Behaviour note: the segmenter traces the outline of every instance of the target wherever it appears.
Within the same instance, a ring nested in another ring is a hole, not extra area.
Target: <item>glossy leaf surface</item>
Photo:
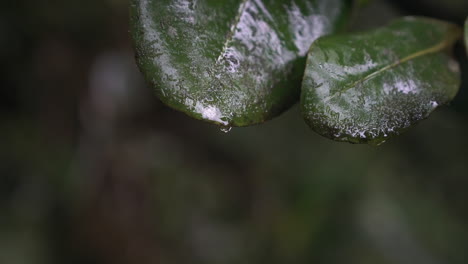
[[[305,57],[312,42],[320,36],[335,31],[346,19],[351,4],[344,0],[264,0],[132,0],[131,9],[131,28],[137,55],[137,62],[147,81],[152,84],[158,97],[166,104],[193,117],[225,126],[245,126],[263,122],[281,113],[299,99],[300,83],[305,63]]]
[[[445,51],[450,49],[454,43],[460,36],[461,30],[455,25],[432,19],[412,17],[406,17],[397,20],[385,27],[366,33],[326,36],[315,41],[311,47],[307,61],[301,96],[301,108],[306,121],[312,129],[322,135],[335,140],[356,143],[380,144],[393,135],[398,134],[429,115],[435,108],[452,100],[457,93],[460,83],[459,65]]]

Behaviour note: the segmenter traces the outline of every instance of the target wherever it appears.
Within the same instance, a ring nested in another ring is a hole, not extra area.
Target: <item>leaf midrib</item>
[[[427,55],[439,52],[445,49],[450,46],[459,38],[460,32],[461,31],[456,28],[450,31],[445,39],[437,44],[423,50],[416,52],[394,62],[375,71],[354,82],[350,85],[342,90],[336,92],[325,99],[326,101],[330,100],[336,96],[356,87],[358,84],[363,83],[369,80],[386,71],[396,67],[404,63],[417,58]]]
[[[225,41],[220,54],[217,60],[216,59],[216,64],[217,64],[222,60],[223,56],[226,52],[227,48],[228,48],[230,43],[231,43],[241,19],[242,15],[245,11],[247,6],[247,3],[251,0],[242,0],[239,7],[239,11],[236,16],[234,22],[231,26],[230,30]]]

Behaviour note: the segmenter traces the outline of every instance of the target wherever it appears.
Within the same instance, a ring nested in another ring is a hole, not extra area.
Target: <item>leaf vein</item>
[[[459,34],[459,30],[453,30],[453,32],[450,32],[449,37],[440,42],[435,45],[420,51],[416,52],[396,61],[395,62],[383,67],[376,71],[371,73],[356,81],[351,84],[347,87],[340,91],[338,91],[326,98],[325,101],[329,101],[336,96],[341,94],[351,89],[356,88],[356,86],[369,80],[386,71],[396,67],[402,64],[422,56],[439,52],[452,45],[458,38]]]
[[[240,22],[241,18],[247,7],[247,5],[250,0],[242,0],[239,7],[237,15],[235,18],[234,22],[231,26],[230,30],[228,33],[227,37],[220,54],[216,62],[217,65],[223,58],[235,34],[235,32]]]

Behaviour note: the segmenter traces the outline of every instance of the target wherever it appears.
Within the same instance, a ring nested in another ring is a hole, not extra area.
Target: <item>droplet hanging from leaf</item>
[[[320,36],[336,31],[346,20],[351,3],[346,0],[268,0],[232,0],[228,1],[212,0],[132,0],[131,8],[131,29],[137,56],[137,62],[146,79],[153,87],[157,96],[166,104],[195,118],[226,126],[245,126],[263,122],[283,112],[299,99],[300,86],[306,55],[311,43]]]
[[[452,100],[457,93],[460,85],[460,76],[458,64],[447,53],[461,34],[459,26],[429,18],[406,17],[397,20],[385,27],[372,31],[363,33],[325,36],[314,42],[310,49],[302,88],[301,105],[303,116],[311,128],[322,135],[335,140],[356,143],[365,143],[380,144],[390,136],[398,134],[428,116],[435,108]]]

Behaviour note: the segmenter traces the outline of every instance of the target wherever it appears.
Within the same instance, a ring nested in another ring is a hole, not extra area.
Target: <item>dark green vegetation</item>
[[[334,142],[311,131],[302,118],[298,103],[282,115],[260,125],[232,129],[227,135],[212,124],[200,121],[167,107],[155,98],[135,64],[128,24],[128,0],[16,0],[4,2],[0,13],[0,264],[313,264],[468,264],[468,224],[468,58],[461,41],[457,43],[453,54],[461,66],[462,84],[458,94],[448,107],[440,107],[429,118],[377,148]],[[461,25],[465,23],[468,0],[374,0],[358,12],[348,32],[365,32],[386,26],[393,19],[411,14],[435,17]],[[460,19],[444,11],[454,1],[460,1],[466,8],[454,7],[459,12],[465,12]],[[440,6],[435,13],[421,4],[429,2]],[[416,11],[400,6],[399,2],[406,4],[418,3]]]
[[[131,9],[131,23],[138,61],[140,68],[160,99],[168,105],[193,117],[225,126],[245,126],[263,122],[283,112],[298,100],[303,69],[307,51],[313,41],[320,36],[334,32],[343,25],[350,8],[349,1],[341,0],[303,0],[299,1],[285,0],[252,1],[238,0],[225,1],[213,0],[192,1],[156,0],[132,0]]]
[[[342,0],[290,1],[286,0],[266,1],[217,1],[133,0],[131,4],[131,24],[138,65],[159,98],[168,105],[193,117],[226,127],[252,125],[271,119],[286,110],[297,101],[300,93],[302,110],[305,120],[313,130],[326,137],[340,141],[380,144],[390,137],[398,134],[425,118],[436,108],[451,101],[455,96],[460,85],[459,66],[449,53],[455,43],[461,36],[461,31],[456,25],[427,18],[407,17],[388,26],[368,33],[349,34],[344,36],[334,35],[316,40],[321,36],[335,33],[348,19],[351,7],[355,8],[367,1],[346,1]],[[313,52],[309,52],[307,69],[303,63],[311,43]]]
[[[458,63],[445,53],[461,35],[461,30],[456,25],[430,19],[411,17],[407,17],[394,21],[389,25],[367,33],[328,36],[315,41],[310,49],[302,88],[301,105],[304,118],[311,128],[322,135],[335,140],[357,143],[367,143],[380,144],[389,137],[399,133],[427,116],[438,106],[450,102],[457,94],[460,84],[460,72]]]

